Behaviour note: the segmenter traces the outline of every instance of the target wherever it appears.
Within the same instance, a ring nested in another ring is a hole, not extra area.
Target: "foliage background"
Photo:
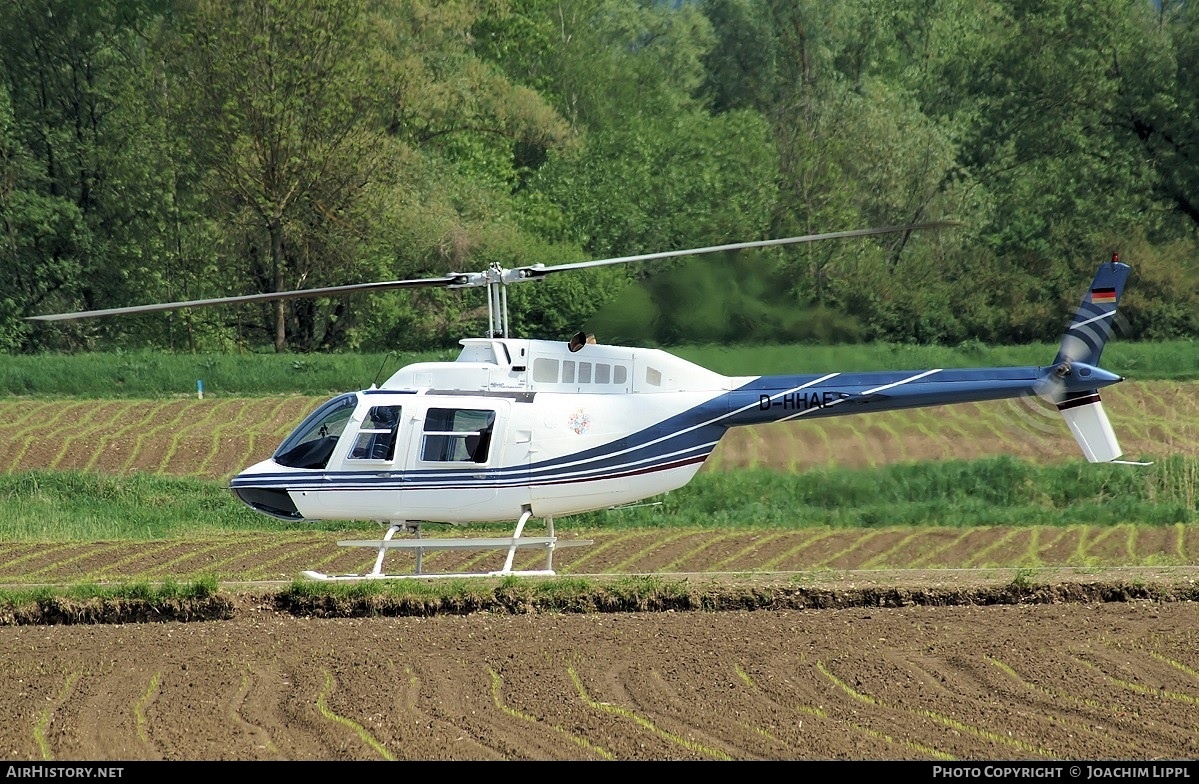
[[[1194,5],[1172,0],[846,0],[442,0],[12,0],[0,6],[0,348],[12,354],[149,347],[202,352],[272,349],[277,352],[435,350],[484,329],[486,310],[480,292],[425,289],[45,324],[24,321],[30,315],[425,276],[536,263],[549,264],[944,218],[963,221],[960,229],[593,270],[511,290],[514,330],[522,336],[560,338],[586,327],[609,342],[761,344],[874,341],[945,345],[1053,341],[1097,263],[1118,251],[1135,269],[1123,309],[1132,338],[1177,339],[1199,335],[1199,169],[1191,140],[1199,136],[1199,27]]]

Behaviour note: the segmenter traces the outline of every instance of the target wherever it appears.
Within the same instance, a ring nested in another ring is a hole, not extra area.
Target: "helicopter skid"
[[[370,574],[330,575],[319,572],[309,570],[302,572],[303,576],[311,580],[325,582],[346,582],[382,579],[386,580],[421,579],[431,580],[438,579],[458,579],[490,577],[525,576],[543,576],[552,577],[557,575],[553,570],[525,570],[468,573],[450,573]]]
[[[392,524],[382,540],[341,540],[336,543],[343,547],[364,547],[378,550],[373,571],[363,574],[331,575],[311,570],[302,573],[305,578],[321,581],[347,581],[377,579],[430,579],[521,576],[556,576],[551,563],[555,548],[591,545],[593,540],[559,540],[553,533],[552,520],[547,520],[549,536],[522,536],[521,532],[532,513],[526,511],[520,518],[514,536],[490,538],[421,538],[418,526],[412,539],[392,539],[396,533],[413,530],[405,524]],[[508,550],[508,555],[504,567],[496,571],[457,573],[428,573],[423,570],[423,556],[425,552],[438,550]],[[388,574],[381,571],[385,554],[394,549],[413,550],[416,557],[414,572],[405,574]],[[546,554],[545,569],[512,569],[516,550],[523,548],[543,549]]]

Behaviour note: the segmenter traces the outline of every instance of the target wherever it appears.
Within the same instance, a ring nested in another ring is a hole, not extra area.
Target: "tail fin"
[[[1063,337],[1061,347],[1053,364],[1058,365],[1063,362],[1075,363],[1079,362],[1098,367],[1103,350],[1113,331],[1113,321],[1131,268],[1126,264],[1119,262],[1118,254],[1113,253],[1112,260],[1100,266],[1086,295],[1083,299]]]
[[[1087,460],[1091,462],[1112,462],[1121,457],[1122,452],[1097,392],[1087,394],[1075,394],[1058,404],[1058,408]]]
[[[1059,378],[1068,375],[1074,364],[1098,366],[1104,347],[1112,335],[1114,318],[1130,271],[1129,266],[1120,262],[1116,253],[1111,261],[1100,266],[1087,293],[1076,312],[1064,336],[1052,370]],[[1071,432],[1089,462],[1114,462],[1123,455],[1096,389],[1068,392],[1055,401]]]

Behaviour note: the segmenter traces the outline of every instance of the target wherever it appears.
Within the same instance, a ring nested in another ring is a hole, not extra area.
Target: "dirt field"
[[[753,587],[753,571],[785,571],[788,583],[844,590],[865,586],[960,587],[1021,582],[1088,584],[1092,588],[1006,604],[904,601],[882,602],[868,590],[855,605],[823,609],[642,612],[486,612],[428,617],[316,618],[282,610],[257,589],[231,588],[231,619],[205,622],[0,626],[0,748],[10,762],[88,760],[702,760],[1194,760],[1199,757],[1199,601],[1155,598],[1144,586],[1181,585],[1194,595],[1199,537],[1193,526],[1164,529],[1155,540],[1129,541],[1127,530],[1084,542],[1068,530],[996,529],[986,541],[952,532],[883,531],[851,541],[838,532],[777,533],[748,539],[720,532],[674,532],[664,535],[581,532],[596,543],[555,555],[561,574],[696,573]],[[246,539],[127,546],[96,542],[68,555],[32,545],[0,542],[0,581],[96,579],[109,573],[154,578],[207,570],[228,579],[291,580],[299,568],[359,571],[371,555],[332,547],[331,537],[298,535],[267,550]],[[12,468],[65,467],[224,476],[245,464],[245,453],[269,452],[283,433],[187,435],[154,448],[130,447],[149,437],[126,410],[54,447],[15,415],[0,441],[0,460]],[[1033,439],[963,438],[978,426],[976,418],[932,417],[911,433],[888,432],[898,420],[879,418],[844,438],[867,445],[847,452],[876,461],[941,455],[1023,453]],[[718,467],[775,464],[793,471],[801,453],[819,464],[836,444],[829,431],[809,424],[803,429],[747,432],[714,459]],[[1175,385],[1139,391],[1127,404],[1149,412],[1124,445],[1164,452],[1193,449],[1197,415],[1170,429],[1156,411],[1194,411],[1194,389]],[[1042,570],[1030,574],[996,566],[1028,552],[1053,565],[1079,558],[1117,568],[1130,549],[1179,565],[1151,570]],[[282,429],[303,413],[295,402],[266,404],[261,417],[230,408],[211,413],[213,423],[277,418]],[[920,566],[921,571],[889,572],[896,565]],[[962,572],[938,567],[964,563],[975,568]]]
[[[26,626],[0,629],[0,740],[8,760],[248,760],[281,759],[387,760],[687,760],[696,759],[1139,760],[1196,759],[1199,749],[1199,603],[1133,602],[1023,606],[866,608],[797,611],[443,616],[428,618],[312,619],[251,608],[221,622],[72,626]]]

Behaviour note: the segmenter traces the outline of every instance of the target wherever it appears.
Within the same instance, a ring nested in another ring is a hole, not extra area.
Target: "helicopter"
[[[957,222],[935,221],[729,244],[570,263],[506,268],[496,263],[478,272],[26,317],[34,321],[55,321],[292,298],[339,296],[355,292],[422,287],[485,288],[488,300],[488,334],[461,339],[456,361],[410,363],[379,384],[340,394],[318,406],[288,435],[270,457],[240,471],[228,484],[234,496],[256,511],[286,521],[376,521],[384,532],[380,539],[340,540],[337,545],[375,549],[374,567],[361,574],[302,573],[312,580],[555,575],[553,555],[556,548],[589,545],[592,541],[559,539],[554,530],[555,518],[638,503],[687,485],[731,428],[922,407],[1037,396],[1054,403],[1088,462],[1125,462],[1098,391],[1124,379],[1098,366],[1131,269],[1115,255],[1101,263],[1064,333],[1058,353],[1048,365],[752,376],[725,376],[660,349],[600,344],[584,331],[559,341],[510,336],[506,287],[568,271],[608,265],[943,228]],[[446,549],[507,550],[504,566],[498,570],[448,574],[424,571],[423,554]],[[514,522],[512,536],[428,538],[422,534],[426,524],[450,526]],[[410,572],[388,573],[384,558],[397,548],[412,551],[416,564]],[[524,547],[544,550],[545,568],[514,568],[515,554]],[[525,526],[533,517],[545,521],[545,535],[526,535]]]

